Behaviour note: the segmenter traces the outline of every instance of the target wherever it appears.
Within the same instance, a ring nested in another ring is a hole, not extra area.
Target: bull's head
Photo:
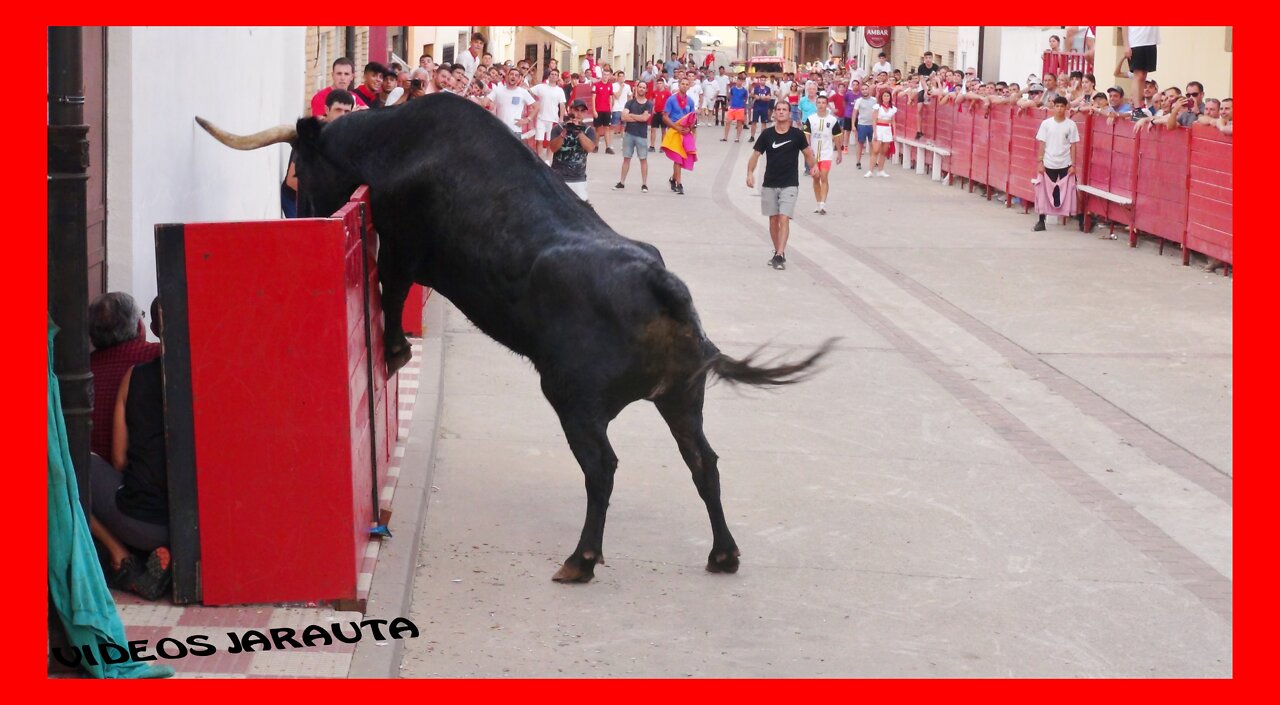
[[[298,180],[298,217],[327,217],[342,206],[361,182],[360,178],[337,166],[323,153],[320,136],[325,124],[315,118],[300,119],[295,126],[281,125],[250,135],[238,135],[227,132],[199,116],[194,119],[208,133],[224,145],[239,150],[247,151],[282,143],[293,144],[295,170]]]

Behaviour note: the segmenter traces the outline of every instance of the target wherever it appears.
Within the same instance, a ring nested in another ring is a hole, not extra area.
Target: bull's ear
[[[302,118],[297,121],[296,126],[299,144],[314,147],[318,146],[320,133],[325,123],[314,117]]]

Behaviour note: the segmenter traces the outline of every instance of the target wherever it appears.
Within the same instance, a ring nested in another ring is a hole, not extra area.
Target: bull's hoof
[[[387,367],[387,376],[389,377],[395,374],[398,370],[406,365],[412,357],[412,350],[410,345],[406,342],[403,347],[397,348],[388,347],[385,355]]]
[[[586,559],[576,554],[569,557],[553,577],[553,581],[564,583],[587,583],[593,579],[596,560]]]
[[[740,551],[736,548],[728,551],[713,549],[709,555],[706,570],[713,573],[736,573],[739,567],[740,561],[739,562]]]

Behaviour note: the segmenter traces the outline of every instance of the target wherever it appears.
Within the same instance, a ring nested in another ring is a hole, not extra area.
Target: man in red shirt
[[[611,124],[612,99],[614,90],[613,85],[607,79],[601,78],[594,83],[592,87],[594,98],[594,111],[595,115],[593,123],[597,133],[602,135],[607,149],[611,150],[611,142],[610,138]],[[599,152],[598,142],[593,152]]]
[[[384,75],[387,71],[386,67],[377,62],[370,62],[364,67],[363,78],[363,83],[352,92],[362,104],[370,108],[381,107],[380,94]]]
[[[125,373],[135,365],[151,361],[161,354],[161,344],[147,342],[142,312],[131,295],[121,292],[110,292],[100,296],[90,305],[88,314],[89,334],[94,350],[90,355],[90,369],[93,375],[94,403],[91,418],[91,451],[104,459],[111,459],[113,418],[118,390]]]
[[[326,106],[325,101],[331,91],[336,88],[351,91],[360,105],[367,105],[359,94],[351,90],[354,77],[354,64],[349,58],[341,57],[333,62],[331,73],[332,85],[317,92],[311,99],[311,116],[316,117],[323,117],[326,113]]]
[[[654,152],[656,140],[662,137],[662,130],[666,129],[663,117],[666,103],[671,94],[668,83],[660,73],[658,79],[649,83],[648,92],[654,106],[654,116],[651,123],[649,152]]]
[[[578,77],[578,81],[574,86],[568,101],[570,105],[576,100],[582,99],[588,106],[594,105],[593,96],[593,85],[591,80],[588,75],[583,74]],[[591,117],[596,117],[593,110]]]

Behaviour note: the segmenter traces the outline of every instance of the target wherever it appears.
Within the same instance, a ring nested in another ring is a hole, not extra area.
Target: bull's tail
[[[693,306],[692,299],[685,284],[663,267],[652,270],[651,287],[666,312],[676,320],[691,326],[700,340],[700,367],[688,378],[691,384],[702,379],[706,373],[712,373],[729,383],[768,387],[792,384],[805,380],[818,371],[816,365],[833,347],[839,338],[828,338],[815,352],[798,362],[782,363],[778,357],[762,364],[758,362],[764,347],[760,348],[739,360],[724,354],[707,338]]]
[[[806,380],[818,371],[816,363],[832,349],[839,338],[829,338],[812,354],[797,362],[774,364],[780,362],[779,357],[762,364],[757,362],[764,348],[759,348],[740,360],[731,357],[715,350],[713,357],[704,364],[703,371],[708,371],[733,384],[746,384],[754,386],[778,386],[792,384]]]

